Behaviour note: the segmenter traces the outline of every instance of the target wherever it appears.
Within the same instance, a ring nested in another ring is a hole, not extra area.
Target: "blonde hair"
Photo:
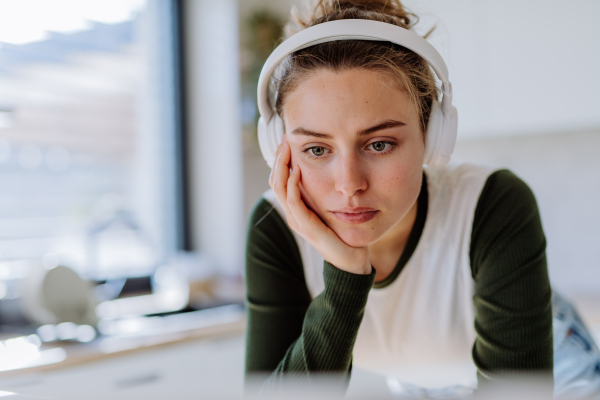
[[[352,69],[361,69],[380,72],[389,76],[399,87],[407,93],[419,116],[421,132],[426,132],[433,101],[438,98],[439,93],[434,76],[427,62],[414,52],[396,44],[384,42],[353,40],[344,40],[319,44],[290,54],[280,65],[274,75],[274,79],[276,95],[275,108],[278,114],[282,116],[286,98],[308,76],[318,70],[342,71]],[[418,18],[405,10],[399,0],[317,0],[311,9],[303,15],[295,9],[291,18],[285,29],[286,38],[303,29],[326,22],[345,19],[363,19],[379,21],[410,29],[418,22]]]

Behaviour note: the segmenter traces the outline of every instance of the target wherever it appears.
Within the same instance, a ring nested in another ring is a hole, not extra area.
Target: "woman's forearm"
[[[303,321],[301,334],[290,346],[277,366],[263,386],[263,391],[277,390],[288,380],[298,381],[307,380],[312,376],[326,374],[331,379],[328,383],[345,389],[347,385],[352,363],[352,352],[363,315],[369,291],[373,283],[375,273],[368,275],[357,275],[342,271],[325,261],[324,272],[325,290],[313,300],[307,310]]]
[[[261,200],[256,206],[250,221],[247,243],[246,264],[246,274],[248,318],[246,349],[246,377],[260,376],[264,381],[264,375],[270,376],[264,386],[266,391],[283,382],[285,377],[307,378],[311,374],[327,373],[347,376],[351,368],[352,351],[367,299],[375,275],[358,275],[342,271],[327,262],[324,266],[325,291],[312,300],[305,281],[302,261],[295,240],[283,220],[267,201]]]

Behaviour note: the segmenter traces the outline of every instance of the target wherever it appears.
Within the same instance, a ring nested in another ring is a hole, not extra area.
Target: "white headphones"
[[[455,146],[458,120],[456,108],[452,104],[452,88],[448,78],[448,69],[441,56],[430,43],[413,32],[395,25],[377,21],[356,19],[348,19],[322,23],[298,32],[278,46],[265,62],[259,78],[257,99],[260,116],[258,124],[258,136],[261,152],[268,165],[272,168],[277,148],[281,142],[284,131],[283,121],[272,108],[269,98],[269,86],[271,77],[276,67],[291,53],[315,45],[332,41],[353,40],[385,41],[395,43],[413,51],[426,60],[442,82],[442,91],[443,95],[441,103],[435,99],[433,103],[426,134],[426,147],[424,165],[440,166],[448,163]]]

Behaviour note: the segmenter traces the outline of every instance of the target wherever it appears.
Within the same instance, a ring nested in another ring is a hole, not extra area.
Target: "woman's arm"
[[[548,276],[545,251],[546,242],[535,197],[529,187],[510,171],[502,170],[494,173],[488,179],[479,200],[474,219],[470,253],[475,289],[474,303],[476,311],[475,324],[477,336],[473,349],[473,358],[478,367],[480,386],[490,382],[501,372],[535,371],[543,374],[551,383],[553,366],[553,352],[551,290]]]
[[[263,388],[273,388],[282,383],[284,377],[305,378],[316,372],[338,373],[343,387],[347,384],[347,375],[351,369],[352,351],[363,315],[368,294],[374,279],[374,271],[369,275],[360,275],[342,271],[326,262],[324,268],[325,290],[312,301],[305,282],[301,258],[295,240],[287,226],[279,215],[266,200],[261,200],[255,208],[249,224],[246,255],[246,275],[248,314],[246,353],[246,376],[256,373],[269,373],[270,377]]]

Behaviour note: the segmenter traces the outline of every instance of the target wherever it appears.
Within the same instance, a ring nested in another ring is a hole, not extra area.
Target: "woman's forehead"
[[[397,85],[386,74],[375,71],[354,69],[341,71],[320,70],[307,77],[288,97],[284,106],[283,115],[287,133],[299,128],[315,132],[329,133],[365,130],[374,125],[386,121],[400,121],[406,125],[418,124],[418,114],[407,93],[399,89]]]

